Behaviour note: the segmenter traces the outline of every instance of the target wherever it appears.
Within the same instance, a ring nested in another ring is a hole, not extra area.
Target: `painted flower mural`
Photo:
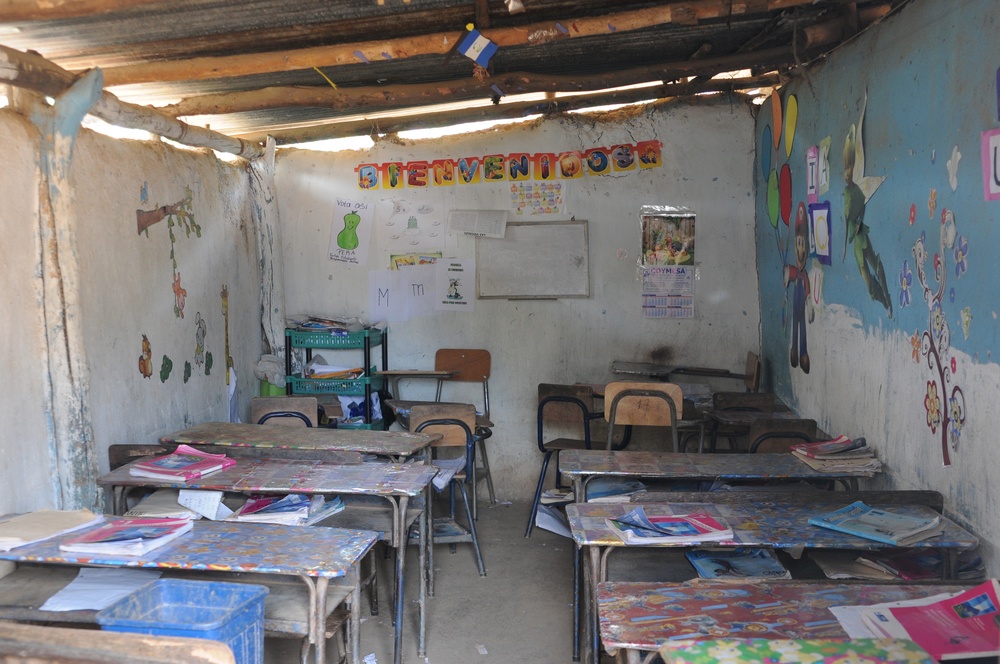
[[[967,259],[969,251],[967,239],[963,236],[959,236],[954,250],[955,266],[955,270],[956,278],[958,278],[967,271]]]
[[[899,301],[900,308],[911,305],[911,295],[910,291],[913,280],[913,275],[908,263],[908,261],[904,261],[903,266],[899,273],[899,284],[900,286]]]
[[[932,285],[925,268],[928,256],[926,233],[921,233],[912,250],[918,282],[923,291],[924,300],[928,308],[928,328],[920,335],[919,356],[925,359],[933,377],[927,381],[924,402],[927,425],[935,435],[939,432],[944,466],[951,466],[950,451],[957,449],[966,417],[964,394],[960,386],[953,384],[957,366],[956,358],[950,355],[950,330],[942,301],[948,289],[946,284],[947,272],[945,262],[950,253],[955,257],[957,277],[967,269],[968,247],[964,237],[957,237],[956,222],[953,212],[945,208],[941,210],[940,251],[933,254],[933,278],[936,283]],[[919,360],[915,337],[911,341],[914,359]],[[965,331],[967,306],[960,320]],[[957,265],[960,258],[962,263],[960,271]],[[948,406],[942,409],[942,400]],[[971,323],[971,311],[968,315]]]

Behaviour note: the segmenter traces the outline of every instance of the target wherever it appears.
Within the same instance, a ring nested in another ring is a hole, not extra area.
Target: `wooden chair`
[[[677,428],[678,414],[683,412],[683,395],[680,387],[671,383],[627,381],[616,381],[608,384],[605,389],[604,406],[604,416],[608,423],[607,450],[613,449],[614,425],[647,426],[666,426],[670,428],[672,445],[670,451],[679,452],[679,441]]]
[[[785,411],[789,410],[774,393],[716,392],[713,396],[713,412],[728,411],[772,412]],[[738,451],[736,440],[747,435],[750,427],[744,426],[721,426],[717,420],[713,424],[710,442],[710,453],[716,451],[719,436],[727,438],[731,451]]]
[[[816,442],[817,424],[814,419],[761,419],[751,423],[747,437],[750,442],[749,453],[784,452],[789,452],[792,445],[805,442]]]
[[[318,399],[313,396],[276,396],[274,397],[256,397],[251,400],[251,412],[250,421],[259,424],[306,427],[316,427],[318,423]]]
[[[410,411],[409,430],[415,432],[438,433],[443,436],[432,444],[432,452],[444,448],[459,448],[465,463],[453,476],[449,482],[450,494],[450,515],[446,518],[432,519],[432,544],[449,543],[454,553],[456,543],[472,542],[480,576],[486,575],[466,484],[475,482],[475,430],[476,410],[472,404],[428,404],[413,406]],[[455,491],[461,495],[468,527],[459,526],[455,518]],[[433,589],[433,547],[428,547],[430,583]]]
[[[543,455],[542,464],[525,534],[526,539],[531,535],[539,505],[549,462],[554,455],[556,462],[556,488],[562,487],[558,463],[558,455],[561,450],[570,449],[592,449],[591,421],[603,417],[603,412],[593,412],[594,400],[593,387],[589,385],[566,385],[539,383],[538,388],[537,431],[537,442],[539,450]],[[582,433],[583,438],[558,437],[545,441],[545,427],[546,423],[560,426],[564,429],[573,428],[578,433]]]
[[[482,462],[476,473],[476,481],[486,481],[491,504],[496,504],[496,497],[485,444],[485,440],[491,437],[493,424],[490,418],[489,381],[491,370],[491,353],[486,349],[462,349],[446,348],[437,350],[435,354],[435,370],[449,374],[438,377],[435,401],[442,402],[446,384],[457,383],[481,383],[483,397],[481,411],[483,418],[477,418],[477,425],[474,431],[477,435],[477,458]],[[468,392],[464,389],[460,398],[446,400],[469,403]],[[477,502],[474,495],[474,514],[477,518]],[[477,486],[473,485],[473,493],[477,492]]]

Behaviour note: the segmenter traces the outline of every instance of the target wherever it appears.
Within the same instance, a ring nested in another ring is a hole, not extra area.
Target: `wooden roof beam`
[[[538,113],[550,114],[610,104],[633,103],[648,99],[659,99],[696,94],[700,92],[734,92],[779,84],[779,76],[775,73],[755,77],[736,79],[713,79],[695,87],[688,84],[670,84],[649,88],[613,92],[553,100],[526,102],[430,114],[356,120],[303,127],[241,134],[242,139],[255,142],[271,136],[280,145],[372,134],[392,134],[411,129],[436,128],[471,122],[519,118]]]
[[[141,83],[212,79],[334,66],[387,59],[400,59],[421,55],[446,54],[461,35],[461,30],[388,40],[369,41],[293,50],[229,56],[206,57],[111,67],[104,70],[106,87]],[[727,0],[690,0],[668,3],[656,7],[590,17],[535,23],[522,26],[484,30],[484,34],[500,47],[537,44],[560,39],[603,35],[646,28],[651,26],[730,17],[734,15],[751,14],[813,4],[815,0],[759,0],[737,3]],[[830,0],[841,4],[848,0]]]
[[[263,146],[206,129],[189,125],[161,113],[150,107],[123,102],[109,92],[103,91],[89,113],[117,126],[144,130],[192,147],[205,147],[251,159],[263,156]],[[0,81],[13,86],[29,89],[50,96],[61,95],[78,77],[38,55],[0,46]]]
[[[155,4],[164,0],[0,0],[0,23],[13,23],[32,20],[49,20],[64,19],[133,10],[144,5]]]
[[[334,89],[329,87],[277,87],[248,91],[196,96],[185,99],[176,104],[160,107],[161,112],[174,117],[229,114],[267,109],[303,106],[330,108],[347,112],[353,109],[388,110],[424,105],[486,98],[494,94],[491,85],[495,85],[506,94],[520,94],[536,92],[588,92],[652,81],[698,75],[709,77],[719,73],[753,66],[774,68],[794,62],[794,55],[788,46],[734,56],[725,56],[636,68],[602,74],[579,76],[547,75],[524,72],[515,72],[495,75],[484,81],[472,78],[446,82]],[[812,49],[824,45],[813,43]]]

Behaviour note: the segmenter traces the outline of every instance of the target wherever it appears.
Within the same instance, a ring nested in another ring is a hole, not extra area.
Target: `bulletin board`
[[[478,237],[476,243],[477,296],[481,298],[532,299],[589,298],[589,258],[588,221],[511,222],[507,224],[505,237],[501,239]]]

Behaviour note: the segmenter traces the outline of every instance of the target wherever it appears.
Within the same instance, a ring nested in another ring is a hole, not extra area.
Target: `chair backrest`
[[[481,382],[483,387],[483,414],[489,419],[489,393],[488,382],[491,372],[491,355],[489,351],[482,349],[438,349],[435,355],[435,370],[451,372],[450,376],[439,379],[436,397],[435,401],[441,401],[443,386],[445,382]]]
[[[544,443],[544,423],[557,423],[581,427],[587,449],[590,449],[590,420],[601,416],[593,411],[594,401],[593,386],[582,384],[569,385],[540,383],[538,387],[537,440],[540,451],[545,452]]]
[[[315,427],[318,423],[318,402],[315,396],[275,396],[273,397],[254,397],[251,401],[251,411],[250,422],[260,424],[306,427]]]
[[[436,433],[441,434],[442,438],[432,443],[432,447],[466,446],[469,441],[469,436],[475,431],[476,415],[476,407],[471,404],[424,404],[411,406],[409,420],[409,430],[413,432]],[[430,424],[423,426],[426,422],[450,419],[451,424]],[[464,423],[468,429],[468,433],[460,426],[457,422]]]
[[[817,424],[814,419],[762,419],[751,422],[749,432],[747,437],[750,442],[749,453],[765,452],[788,452],[791,445],[806,442],[816,442]]]
[[[761,365],[759,357],[751,351],[747,353],[746,364],[744,375],[744,380],[747,392],[754,393],[759,391],[761,379]]]
[[[670,426],[674,452],[678,451],[677,431],[675,426],[679,413],[683,413],[683,395],[680,387],[672,383],[629,381],[610,382],[606,387],[604,401],[605,405],[604,414],[608,424],[608,437],[606,449],[612,449],[613,431],[615,425],[642,426]]]

